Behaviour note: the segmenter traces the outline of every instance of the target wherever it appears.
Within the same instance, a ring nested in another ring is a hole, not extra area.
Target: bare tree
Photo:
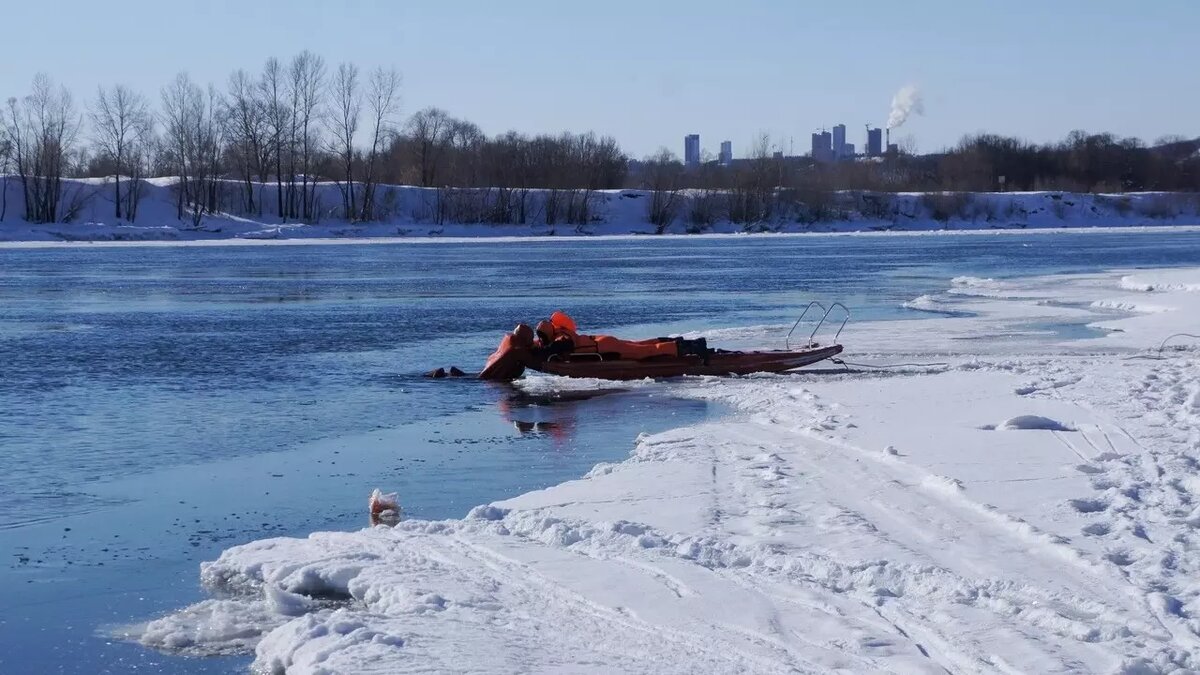
[[[360,219],[366,221],[373,220],[376,185],[376,170],[379,152],[387,145],[394,133],[394,117],[399,107],[400,74],[394,69],[377,68],[370,76],[367,105],[371,118],[371,144],[367,155],[364,182],[363,204]]]
[[[271,150],[269,117],[267,103],[262,97],[262,91],[246,72],[240,69],[231,75],[228,87],[229,96],[225,116],[227,125],[228,149],[231,161],[237,166],[245,191],[244,205],[247,212],[262,214],[261,200],[255,201],[255,176],[260,184],[265,181]]]
[[[289,83],[292,106],[291,135],[293,146],[299,150],[301,186],[297,196],[292,188],[293,197],[299,197],[300,211],[291,215],[310,221],[314,218],[315,178],[311,174],[314,167],[315,151],[320,147],[319,122],[322,114],[325,74],[325,66],[323,58],[305,50],[294,58],[289,69]],[[293,180],[296,173],[292,170]],[[314,183],[310,191],[310,182]]]
[[[217,177],[219,173],[223,137],[222,104],[219,94],[210,86],[207,93],[192,81],[186,73],[180,73],[172,84],[162,91],[163,120],[172,163],[179,178],[178,186],[177,215],[182,220],[186,208],[194,227],[200,227],[204,214],[217,210]]]
[[[643,163],[644,187],[650,191],[650,202],[648,206],[648,217],[651,224],[655,226],[657,235],[664,233],[676,217],[680,204],[680,190],[683,173],[683,167],[676,156],[665,148],[661,148],[656,154],[645,159]]]
[[[763,225],[773,216],[775,203],[775,191],[782,183],[782,172],[781,161],[774,156],[768,134],[761,134],[753,145],[749,159],[742,168],[735,173],[729,196],[728,214],[732,221],[749,225]]]
[[[353,63],[341,63],[333,79],[332,94],[334,105],[333,113],[327,118],[332,136],[331,149],[337,155],[343,179],[338,183],[342,194],[344,218],[352,221],[356,216],[353,169],[355,156],[354,151],[354,142],[360,119],[362,100],[358,79],[358,69]]]
[[[139,205],[142,195],[145,176],[153,174],[159,141],[155,134],[153,117],[148,114],[132,129],[133,135],[129,145],[126,166],[128,167],[130,180],[125,193],[125,218],[131,222],[136,221]]]
[[[171,84],[162,90],[162,121],[171,163],[178,178],[176,186],[176,198],[177,218],[183,220],[185,206],[191,202],[189,172],[195,152],[194,118],[199,114],[195,111],[202,106],[200,90],[185,73],[180,73]]]
[[[480,150],[486,138],[478,126],[466,120],[452,119],[447,127],[443,144],[446,154],[445,172],[446,181],[453,185],[473,187],[480,187]]]
[[[147,129],[152,123],[145,98],[123,85],[118,84],[108,90],[100,87],[90,114],[94,126],[95,142],[100,152],[112,160],[115,171],[114,180],[114,206],[116,219],[122,219],[122,197],[120,180],[122,172],[134,173],[128,170],[128,160],[137,152],[130,146],[143,138]]]
[[[82,117],[77,111],[70,93],[64,88],[55,86],[48,76],[40,74],[34,78],[32,92],[20,103],[14,98],[9,98],[4,130],[12,148],[11,153],[22,185],[26,221],[39,223],[54,222],[61,216],[69,219],[74,213],[60,213],[64,173],[68,167],[82,123]]]
[[[3,222],[7,211],[7,188],[9,176],[11,170],[11,161],[13,145],[11,141],[3,135],[0,135],[0,222]]]
[[[274,169],[276,184],[277,214],[280,219],[286,220],[287,216],[284,205],[283,171],[285,155],[291,156],[292,145],[285,148],[284,143],[291,125],[290,110],[286,102],[285,84],[281,65],[278,60],[272,57],[266,62],[260,84],[260,96],[264,103],[266,114],[271,156],[274,160]]]
[[[449,115],[443,110],[436,108],[426,108],[414,114],[410,119],[407,126],[408,133],[412,139],[419,168],[419,182],[422,187],[429,187],[437,183],[439,163],[443,155],[451,122]]]

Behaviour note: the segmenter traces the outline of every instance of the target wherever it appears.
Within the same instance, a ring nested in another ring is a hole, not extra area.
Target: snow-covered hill
[[[30,224],[23,219],[23,201],[19,180],[11,175],[6,182],[6,204],[0,226],[0,241],[117,241],[414,237],[455,237],[653,234],[661,230],[650,223],[651,192],[644,190],[564,191],[536,190],[504,192],[498,189],[442,189],[405,186],[379,186],[376,201],[377,221],[349,222],[342,215],[340,186],[323,182],[315,188],[316,217],[312,223],[285,222],[274,216],[247,211],[240,182],[227,181],[220,184],[218,212],[204,215],[197,227],[188,216],[179,219],[175,178],[148,179],[135,223],[114,219],[110,179],[66,180],[63,211],[75,207],[69,223]],[[1088,194],[1056,192],[998,193],[870,193],[855,191],[808,194],[781,191],[771,205],[770,214],[757,222],[735,224],[723,215],[722,193],[684,191],[665,233],[909,231],[1200,225],[1200,193],[1168,193]],[[266,205],[265,213],[275,212],[276,191],[273,184],[254,185],[255,201]]]

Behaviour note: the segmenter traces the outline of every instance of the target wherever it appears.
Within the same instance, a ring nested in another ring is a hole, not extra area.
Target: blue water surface
[[[0,453],[6,465],[0,484],[0,673],[243,672],[248,658],[189,659],[164,656],[106,637],[110,626],[145,620],[203,597],[196,565],[232,545],[259,538],[362,526],[366,497],[374,486],[399,490],[410,517],[461,517],[471,506],[577,477],[595,463],[626,457],[637,434],[694,422],[719,413],[703,402],[662,399],[638,390],[605,392],[583,399],[529,397],[509,387],[464,380],[432,381],[419,374],[440,365],[477,369],[505,330],[564,308],[586,328],[643,336],[753,324],[789,323],[809,300],[843,301],[859,320],[921,317],[900,305],[916,296],[943,290],[955,275],[998,277],[1154,266],[1200,265],[1200,233],[1013,234],[960,236],[746,237],[297,246],[0,248]]]

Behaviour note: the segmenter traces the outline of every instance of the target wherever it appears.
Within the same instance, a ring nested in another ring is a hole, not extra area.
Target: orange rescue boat
[[[659,355],[641,359],[623,358],[617,354],[592,351],[548,355],[539,349],[532,329],[524,323],[505,336],[479,375],[482,380],[511,381],[521,376],[527,368],[546,373],[569,377],[614,380],[629,380],[697,375],[722,376],[763,372],[776,373],[788,371],[831,358],[842,352],[844,347],[836,343],[841,327],[829,345],[818,344],[812,340],[833,307],[846,308],[837,302],[828,309],[814,301],[792,327],[792,332],[814,305],[826,310],[804,347],[790,348],[791,331],[788,335],[788,348],[781,350],[759,351],[707,350],[705,354]]]

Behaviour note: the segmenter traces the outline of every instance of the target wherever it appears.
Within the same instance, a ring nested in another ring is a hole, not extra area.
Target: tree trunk
[[[115,191],[115,218],[119,221],[121,218],[121,203],[120,180],[120,175],[122,164],[122,148],[118,147],[114,185]]]

